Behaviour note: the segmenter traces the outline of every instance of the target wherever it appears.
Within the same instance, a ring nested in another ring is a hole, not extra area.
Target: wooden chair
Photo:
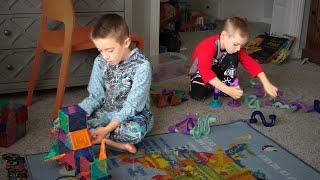
[[[49,52],[54,53],[61,54],[62,57],[61,62],[58,83],[56,98],[54,107],[53,118],[56,118],[58,111],[61,107],[63,103],[63,99],[67,80],[68,70],[69,65],[72,51],[79,51],[94,48],[96,48],[90,38],[90,34],[92,26],[75,27],[75,16],[73,7],[72,0],[41,0],[42,6],[42,14],[40,28],[40,34],[35,52],[31,76],[28,89],[28,95],[26,101],[27,106],[32,104],[32,98],[40,68],[41,53],[45,50]],[[47,25],[47,19],[50,19],[62,22],[65,28],[62,30],[51,31],[47,31],[46,27]],[[134,35],[130,35],[132,42],[134,42],[138,48],[143,49],[143,44],[142,39]]]

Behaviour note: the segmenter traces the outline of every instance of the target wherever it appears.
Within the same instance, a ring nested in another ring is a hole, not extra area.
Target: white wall
[[[246,17],[249,21],[256,22],[260,22],[271,23],[272,12],[273,6],[273,0],[236,0],[238,1],[232,0],[223,0],[221,5],[221,17],[219,18],[224,19],[233,16],[241,16]]]
[[[150,47],[149,48],[150,36],[149,19],[150,15],[148,14],[150,14],[149,9],[150,11],[149,5],[150,7],[150,0],[132,0],[132,33],[133,33],[142,37],[144,41],[144,48],[145,46],[144,52],[149,55]]]
[[[297,39],[294,45],[292,52],[292,56],[295,57],[299,57],[300,55],[301,49],[300,45],[301,39],[301,33],[303,25],[303,19],[305,8],[305,0],[275,0],[273,11],[271,27],[271,32],[274,32],[288,34],[296,37]]]
[[[303,19],[303,23],[301,33],[301,37],[299,49],[301,49],[305,48],[306,44],[307,34],[308,27],[309,17],[310,10],[311,0],[305,0],[305,5]]]
[[[200,0],[202,1],[196,0],[190,0],[191,7],[196,10],[201,10],[206,13],[209,17],[213,17],[219,19],[223,19],[234,16],[239,16],[246,17],[249,21],[271,23],[272,14],[273,6],[273,0]]]
[[[222,0],[200,0],[202,1],[196,0],[190,0],[189,2],[191,6],[190,8],[193,10],[198,10],[203,12],[207,14],[208,17],[214,20],[221,16],[220,14],[221,12],[221,8],[219,7],[221,3],[219,2]]]
[[[132,1],[132,30],[131,32],[142,37],[144,41],[144,51],[147,56],[150,56],[155,55],[159,53],[159,31],[160,9],[160,0],[129,0]]]

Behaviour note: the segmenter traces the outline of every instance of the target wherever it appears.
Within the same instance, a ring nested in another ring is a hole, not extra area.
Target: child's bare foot
[[[135,146],[131,144],[125,143],[124,145],[123,143],[123,148],[129,152],[134,154],[138,151],[137,150]]]
[[[132,144],[126,143],[121,143],[115,142],[109,139],[105,139],[105,143],[110,146],[120,149],[125,150],[129,152],[134,154],[134,153],[138,152],[137,151],[136,147]]]

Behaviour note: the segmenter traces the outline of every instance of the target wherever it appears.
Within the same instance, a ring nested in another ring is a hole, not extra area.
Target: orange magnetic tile
[[[71,132],[70,133],[71,145],[72,143],[73,150],[84,149],[82,148],[88,147],[92,145],[89,133],[87,129],[81,129],[83,130],[79,130]]]

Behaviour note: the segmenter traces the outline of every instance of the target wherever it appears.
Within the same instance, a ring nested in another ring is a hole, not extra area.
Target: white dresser
[[[0,94],[15,92],[27,91],[28,84],[31,74],[32,63],[35,49],[39,33],[39,28],[41,15],[40,4],[40,0],[0,0]],[[123,16],[126,15],[126,0],[73,0],[74,7],[76,14],[76,25],[81,26],[95,23],[99,16],[108,13],[116,13]],[[72,59],[69,66],[69,73],[67,87],[73,86],[86,85],[89,79],[94,58],[98,54],[95,49],[72,53]],[[43,89],[56,88],[59,71],[61,56],[45,52],[42,58],[40,75],[36,89]],[[64,26],[60,23],[52,21],[48,23],[48,29],[58,29]]]

